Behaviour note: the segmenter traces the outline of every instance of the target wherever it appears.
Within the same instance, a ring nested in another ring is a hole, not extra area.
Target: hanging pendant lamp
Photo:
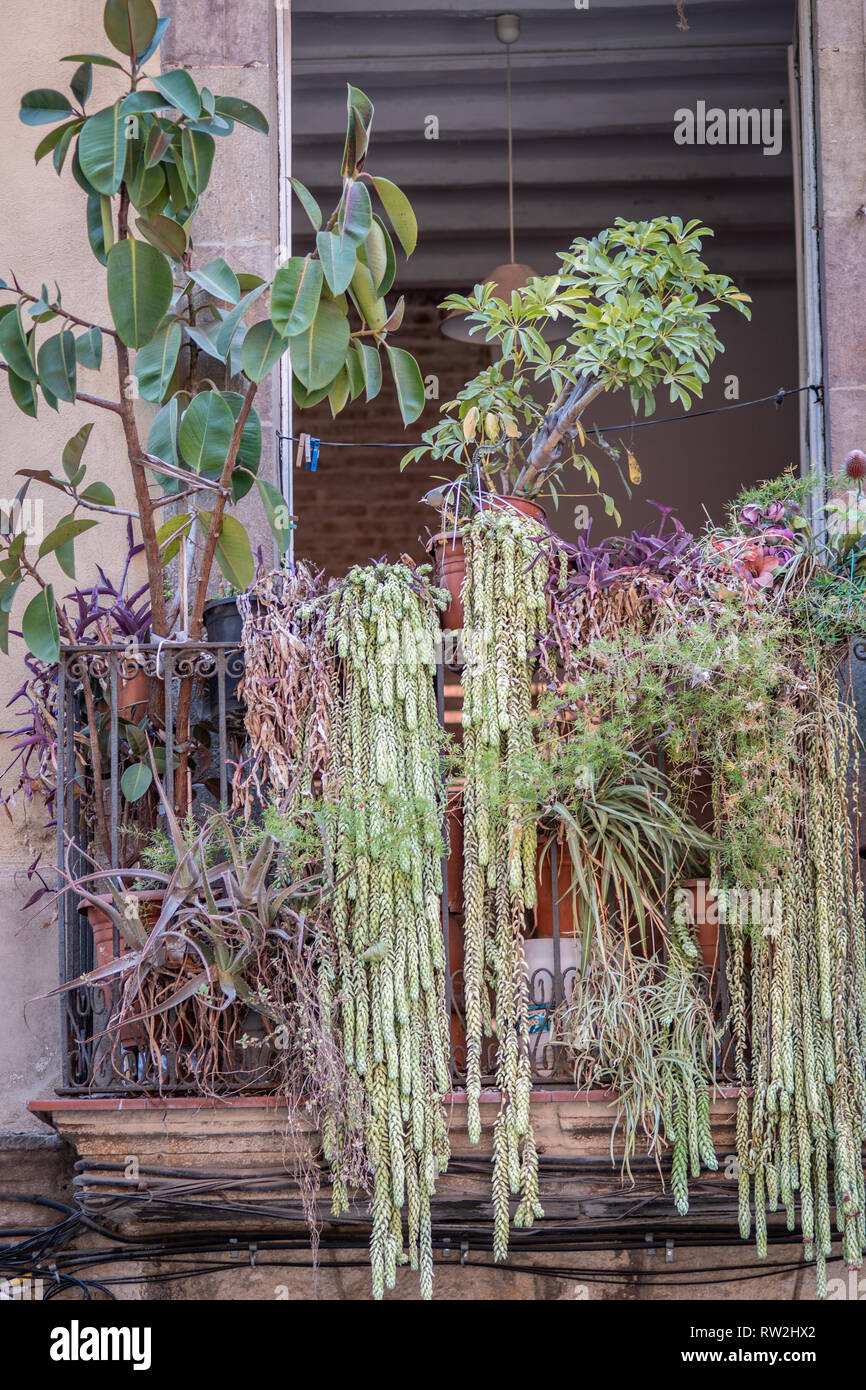
[[[512,98],[511,73],[511,46],[520,36],[520,16],[511,12],[495,16],[496,37],[506,47],[506,97],[509,213],[509,262],[497,266],[484,277],[483,283],[493,285],[497,297],[509,301],[513,291],[523,288],[537,273],[533,267],[515,261]],[[441,334],[454,340],[483,344],[479,331],[471,334],[472,323],[466,314],[455,309],[447,315],[441,325]],[[572,328],[568,319],[548,323],[542,331],[543,337],[550,342],[565,339]]]

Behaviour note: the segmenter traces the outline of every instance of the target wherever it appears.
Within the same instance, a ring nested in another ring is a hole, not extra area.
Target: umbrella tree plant
[[[696,220],[685,224],[676,216],[635,223],[621,218],[593,239],[577,238],[559,258],[563,268],[555,275],[533,278],[505,302],[490,282],[475,286],[471,296],[450,295],[441,307],[467,315],[471,332],[498,352],[496,358],[443,407],[441,420],[402,458],[401,467],[427,456],[458,465],[469,498],[489,490],[532,498],[543,489],[555,491],[557,476],[566,463],[574,462],[600,492],[600,474],[585,452],[588,437],[581,420],[586,410],[601,393],[628,388],[633,409],[653,413],[657,390],[668,387],[671,401],[689,408],[692,398],[701,396],[714,355],[723,349],[712,320],[720,305],[729,305],[749,317],[749,299],[727,277],[711,273],[701,257],[702,240],[713,233]],[[568,338],[554,346],[543,335],[548,324],[568,320]],[[616,514],[613,498],[601,492],[608,514]],[[640,481],[635,463],[630,461],[633,482]],[[441,505],[441,492],[430,499]]]
[[[234,269],[221,257],[196,266],[193,233],[194,217],[209,180],[217,143],[240,124],[267,135],[267,119],[247,101],[198,88],[187,70],[148,71],[167,26],[149,0],[108,0],[104,12],[105,33],[118,56],[75,53],[70,93],[41,88],[24,95],[19,115],[26,125],[53,127],[35,149],[37,162],[50,154],[58,174],[67,173],[83,189],[87,234],[93,254],[105,268],[111,324],[80,316],[65,304],[60,288],[28,290],[12,275],[0,309],[0,355],[14,403],[33,418],[41,404],[58,411],[61,402],[80,402],[116,416],[122,422],[147,574],[153,634],[167,637],[180,626],[198,639],[214,560],[230,584],[242,590],[252,579],[254,564],[248,537],[231,509],[255,484],[282,552],[286,548],[291,522],[278,489],[258,475],[262,428],[253,404],[260,384],[290,348],[296,402],[303,407],[328,396],[334,414],[363,393],[369,401],[382,387],[382,348],[392,371],[403,420],[411,423],[424,407],[423,383],[414,358],[388,341],[402,319],[402,301],[389,311],[384,300],[393,283],[396,259],[389,228],[372,206],[376,197],[407,256],[414,250],[417,229],[410,203],[396,185],[365,170],[374,107],[364,94],[350,86],[340,201],[326,220],[309,192],[295,180],[294,188],[316,231],[315,248],[282,264],[271,281]],[[0,638],[6,650],[9,616],[19,585],[31,591],[21,627],[29,649],[42,660],[56,660],[61,635],[69,640],[52,588],[39,563],[50,555],[74,578],[74,540],[105,518],[121,512],[110,486],[82,461],[94,423],[89,421],[68,441],[60,469],[28,468],[18,502],[33,484],[61,492],[70,507],[30,560],[22,532],[9,523],[0,553]],[[167,594],[163,568],[185,544],[197,570],[186,625]],[[104,346],[114,353],[117,385],[113,397],[94,396],[80,386],[79,368],[100,369]],[[88,111],[94,66],[110,69],[126,79],[126,91],[100,110]],[[145,441],[133,406],[136,395],[160,407]],[[211,379],[219,362],[240,389],[220,390]],[[246,316],[269,295],[268,315],[247,326]]]

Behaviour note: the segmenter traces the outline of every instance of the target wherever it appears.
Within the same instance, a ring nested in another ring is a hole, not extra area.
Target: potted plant
[[[391,369],[403,420],[414,421],[424,406],[423,382],[413,357],[389,341],[402,320],[402,302],[386,307],[397,264],[389,224],[407,256],[414,250],[417,223],[402,190],[365,167],[374,109],[367,96],[350,86],[339,203],[327,219],[303,185],[293,184],[316,234],[309,253],[289,258],[270,280],[230,267],[221,256],[202,265],[194,243],[195,214],[208,185],[217,144],[240,124],[267,134],[267,120],[250,102],[198,88],[187,70],[160,72],[151,66],[168,22],[159,20],[151,0],[113,0],[104,13],[105,32],[116,54],[77,55],[69,93],[43,88],[24,94],[19,115],[26,125],[52,127],[35,149],[82,188],[88,243],[105,272],[111,322],[105,325],[71,310],[74,293],[26,288],[14,277],[0,284],[0,362],[16,406],[34,418],[41,404],[82,403],[120,420],[124,435],[154,638],[199,641],[215,563],[226,582],[243,591],[253,579],[254,564],[248,537],[232,508],[255,486],[282,555],[293,524],[278,489],[258,474],[263,430],[254,404],[259,385],[291,347],[294,399],[301,409],[327,396],[334,415],[362,394],[368,402],[381,390],[383,357]],[[82,424],[63,449],[62,469],[24,468],[15,513],[33,481],[65,497],[69,509],[42,543],[35,562],[24,550],[24,533],[13,526],[0,547],[0,647],[7,651],[9,614],[19,589],[28,595],[20,628],[29,651],[42,662],[56,662],[61,642],[74,639],[43,563],[53,559],[74,578],[76,538],[121,512],[109,484],[89,472],[84,456],[95,422]],[[94,112],[88,109],[94,63],[114,71],[127,85],[114,102]],[[116,376],[115,388],[97,396],[81,390],[78,368],[101,369],[105,347],[111,350]],[[159,407],[146,441],[141,437],[128,384],[134,378],[141,398]],[[192,678],[183,680],[177,710],[177,745],[188,749]],[[179,600],[166,591],[165,568],[181,552],[185,583]],[[219,390],[212,379],[225,372],[241,381],[242,390]],[[183,765],[175,782],[182,800],[187,782]],[[95,745],[93,711],[87,708]]]
[[[458,472],[426,497],[442,514],[441,534],[435,540],[443,580],[455,589],[462,560],[461,523],[474,509],[488,506],[515,509],[543,526],[542,494],[556,502],[563,468],[570,463],[581,469],[610,515],[619,518],[613,497],[601,490],[599,471],[588,454],[592,439],[581,419],[600,394],[628,387],[634,412],[653,413],[657,391],[667,386],[671,400],[687,408],[701,395],[715,354],[722,349],[712,318],[720,305],[729,305],[749,317],[749,299],[727,277],[711,273],[701,258],[702,240],[713,233],[696,221],[659,217],[641,223],[620,219],[593,239],[578,238],[559,257],[563,267],[557,275],[533,278],[505,302],[490,283],[477,285],[470,296],[450,295],[441,307],[465,314],[478,338],[499,352],[497,358],[442,407],[442,418],[402,458],[401,467],[425,458],[451,465]],[[545,325],[563,319],[569,321],[569,337],[552,347],[543,337]],[[630,453],[627,464],[632,484],[641,478],[638,463]]]

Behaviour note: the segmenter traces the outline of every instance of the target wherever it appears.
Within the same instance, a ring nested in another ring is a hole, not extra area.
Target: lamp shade
[[[531,266],[518,263],[507,263],[496,267],[485,277],[484,284],[492,284],[498,297],[508,302],[513,291],[523,289],[530,279],[536,277],[537,273]],[[484,345],[484,340],[479,331],[471,334],[472,322],[464,312],[452,311],[446,316],[441,325],[441,334],[454,340]],[[571,328],[570,320],[562,319],[555,322],[549,322],[541,332],[547,342],[559,341],[567,337]]]

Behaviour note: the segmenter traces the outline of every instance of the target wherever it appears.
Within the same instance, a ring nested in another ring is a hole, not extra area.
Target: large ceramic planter
[[[679,886],[681,892],[687,895],[688,903],[686,908],[688,921],[696,929],[703,963],[713,978],[719,966],[720,935],[719,908],[717,896],[709,892],[707,881],[695,879],[682,882]]]
[[[433,538],[428,548],[434,552],[436,579],[437,584],[448,592],[450,599],[449,605],[440,617],[443,631],[456,631],[464,628],[464,615],[462,592],[465,579],[465,551],[462,536],[452,528]],[[505,510],[509,509],[528,517],[546,528],[546,513],[541,505],[527,498],[506,496],[496,496],[489,502],[491,507]]]
[[[243,620],[235,598],[229,597],[208,601],[203,612],[203,621],[208,642],[235,644],[239,649],[238,653],[228,658],[228,668],[224,677],[225,709],[227,714],[239,711],[243,707],[237,693],[239,683],[243,675],[243,661],[242,644]],[[213,675],[209,682],[209,687],[212,716],[216,719],[219,709],[219,678]]]

